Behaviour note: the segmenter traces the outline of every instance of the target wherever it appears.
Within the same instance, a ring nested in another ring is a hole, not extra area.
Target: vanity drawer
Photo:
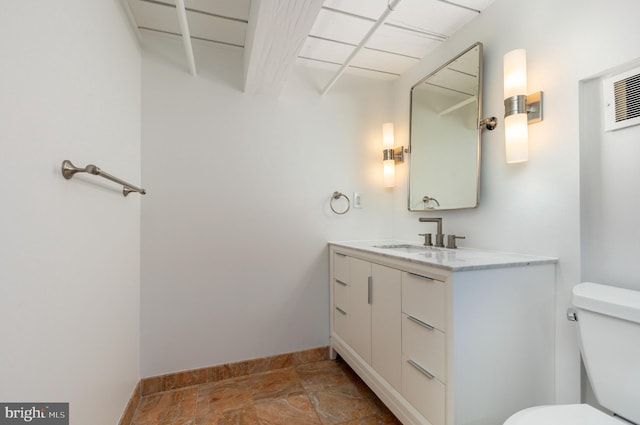
[[[335,279],[347,284],[349,283],[350,269],[350,264],[349,257],[343,254],[339,253],[334,253],[333,259],[334,275]]]
[[[333,290],[333,298],[334,306],[337,306],[341,308],[345,311],[349,309],[349,304],[348,306],[349,298],[349,285],[339,280],[334,279]]]
[[[445,385],[436,378],[430,378],[424,372],[420,370],[421,365],[413,359],[403,356],[402,373],[402,395],[433,425],[445,425]],[[408,361],[412,360],[413,364]]]
[[[407,272],[403,272],[402,279],[402,310],[404,314],[410,315],[442,331],[445,331],[445,287],[444,282]]]
[[[338,304],[335,304],[332,311],[333,317],[333,331],[340,336],[343,340],[349,340],[350,336],[348,335],[350,322],[349,321],[348,313],[346,309]]]
[[[347,334],[349,325],[349,320],[348,313],[350,309],[349,300],[349,285],[341,280],[335,278],[333,284],[333,311],[332,311],[334,322],[334,331],[344,339],[350,338]],[[348,265],[348,257],[343,257],[346,259]]]
[[[402,351],[405,358],[414,360],[430,373],[434,375],[439,381],[446,382],[446,347],[445,334],[436,328],[430,329],[414,317],[403,314],[402,329]]]

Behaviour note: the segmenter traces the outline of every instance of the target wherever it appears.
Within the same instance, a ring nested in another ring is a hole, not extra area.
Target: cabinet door
[[[372,307],[371,317],[372,321],[371,327],[372,331],[372,360],[371,365],[381,375],[397,390],[401,391],[402,362],[401,341],[402,330],[401,299],[401,271],[380,265],[372,264],[372,291],[371,295]]]
[[[371,364],[371,315],[370,292],[371,263],[350,257],[350,272],[349,293],[348,316],[348,329],[345,336],[345,340],[367,363]]]

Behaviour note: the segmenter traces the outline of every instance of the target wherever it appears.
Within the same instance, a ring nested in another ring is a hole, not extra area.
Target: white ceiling
[[[327,69],[337,72],[365,36],[387,9],[389,0],[184,0],[191,39],[240,49],[261,47],[265,52],[245,55],[246,60],[252,61],[255,57],[260,75],[272,68],[273,80],[289,65],[296,63],[306,66]],[[346,71],[374,78],[392,79],[406,71],[428,53],[474,18],[495,0],[401,0],[385,21],[353,59]],[[141,33],[163,33],[181,37],[181,31],[174,0],[124,0],[131,10],[132,20]],[[260,41],[248,39],[252,37],[272,38],[271,44]],[[245,71],[252,68],[252,64],[245,63]],[[262,75],[259,85],[266,84]],[[253,1],[255,10],[250,10]]]

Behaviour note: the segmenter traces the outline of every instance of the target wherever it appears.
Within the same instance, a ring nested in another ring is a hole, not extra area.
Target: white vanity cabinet
[[[455,250],[435,249],[417,253],[399,253],[377,248],[371,242],[330,243],[331,355],[339,354],[360,376],[405,425],[494,425],[503,423],[511,414],[526,407],[554,403],[555,313],[555,259],[463,249]]]

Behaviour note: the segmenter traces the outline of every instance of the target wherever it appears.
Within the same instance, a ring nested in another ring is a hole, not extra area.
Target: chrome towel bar
[[[68,160],[64,160],[62,163],[62,174],[65,179],[70,180],[77,172],[84,172],[105,178],[123,186],[123,191],[122,189],[123,196],[127,196],[130,192],[137,192],[143,195],[147,192],[142,188],[137,187],[103,171],[98,167],[92,164],[87,165],[85,168],[79,168],[75,166]]]

